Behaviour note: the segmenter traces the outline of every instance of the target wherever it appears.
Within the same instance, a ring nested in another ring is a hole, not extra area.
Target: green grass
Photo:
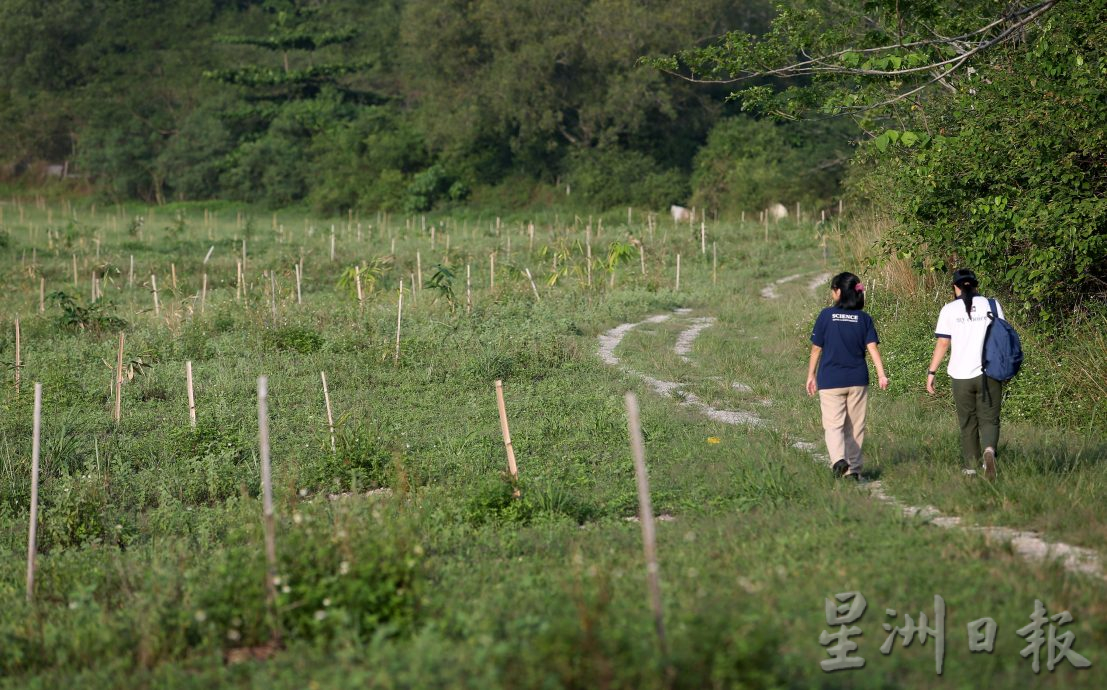
[[[257,217],[248,240],[248,300],[235,301],[235,261],[243,234],[233,206],[222,205],[209,228],[201,205],[157,209],[140,237],[127,231],[132,212],[114,220],[81,207],[73,225],[28,204],[23,225],[7,203],[1,309],[22,319],[23,387],[17,397],[9,375],[0,394],[0,538],[10,554],[0,567],[0,683],[7,687],[664,687],[646,592],[636,502],[622,393],[639,391],[655,510],[676,517],[657,524],[665,616],[677,687],[1102,687],[1107,593],[1104,582],[1019,558],[1008,544],[903,518],[860,488],[838,482],[793,441],[821,442],[817,405],[802,392],[809,326],[823,298],[806,287],[824,268],[810,228],[781,224],[766,243],[760,226],[710,225],[720,256],[718,285],[699,250],[698,234],[664,221],[646,241],[647,276],[634,260],[618,268],[614,290],[599,266],[588,289],[583,264],[584,221],[537,217],[535,248],[529,252],[524,218],[465,220],[427,218],[452,234],[448,256],[442,231],[432,252],[420,219],[362,219],[362,241],[342,221],[289,215]],[[866,469],[900,499],[983,524],[1031,528],[1103,552],[1104,447],[1098,435],[1052,424],[1005,423],[1001,475],[995,485],[962,480],[949,398],[927,399],[917,390],[910,321],[874,311],[887,343],[893,391],[872,393]],[[123,269],[104,290],[113,305],[104,311],[127,321],[127,357],[152,364],[123,387],[123,422],[112,424],[110,388],[117,336],[61,328],[57,306],[38,316],[38,280],[86,299],[97,237],[102,260]],[[256,377],[269,375],[284,650],[268,660],[226,666],[223,655],[268,641],[256,436]],[[631,369],[674,382],[719,408],[751,411],[766,421],[762,427],[728,426],[647,391],[638,379],[602,363],[596,355],[598,333],[676,307],[694,312],[630,331],[617,353]],[[1028,623],[1035,599],[1074,615],[1075,648],[1093,661],[1091,670],[1033,674],[1014,630]],[[859,641],[864,670],[824,674],[824,597],[859,589],[869,600]],[[23,602],[33,381],[45,384],[39,573],[35,605]],[[934,675],[933,641],[882,655],[884,609],[932,616],[934,594],[948,606],[945,676]],[[454,268],[454,307],[428,290],[405,296],[400,365],[393,366],[397,280],[413,273],[419,250],[425,280],[438,261]],[[338,279],[344,268],[388,255],[395,236],[397,252],[362,307]],[[512,499],[492,385],[503,378],[523,496]],[[969,654],[964,625],[989,615],[1000,625],[995,654]],[[718,318],[696,341],[688,363],[671,350],[688,317]],[[593,227],[595,257],[628,231],[621,211]],[[319,371],[326,371],[338,427],[338,453],[331,454]],[[139,283],[157,272],[163,315],[154,318],[150,290],[126,285],[131,254]],[[194,365],[199,425],[188,429],[184,361]],[[570,271],[550,287],[551,245],[570,249]],[[304,304],[296,305],[292,265],[304,256]],[[764,284],[795,272],[804,277],[778,286],[778,300],[760,298]],[[263,270],[276,270],[278,313],[273,319]],[[473,264],[474,313],[465,314],[465,263]],[[488,253],[498,248],[496,290],[488,290]],[[206,268],[211,289],[202,315],[196,298]],[[337,224],[337,262],[329,261],[330,223]],[[540,283],[538,302],[520,269],[530,268]],[[676,253],[682,256],[681,291],[673,291]],[[183,232],[168,230],[177,211],[187,214]],[[79,286],[72,286],[73,254],[78,255]],[[170,289],[170,262],[177,268],[178,291]],[[0,359],[13,360],[10,334]]]

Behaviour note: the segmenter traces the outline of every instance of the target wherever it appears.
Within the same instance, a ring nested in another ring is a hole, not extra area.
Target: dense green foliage
[[[9,29],[0,39],[0,114],[7,133],[0,150],[8,178],[27,173],[41,181],[46,163],[63,164],[113,201],[137,197],[150,202],[226,198],[280,207],[305,202],[324,210],[366,209],[415,212],[479,197],[513,204],[553,196],[577,208],[688,203],[694,158],[721,117],[735,113],[723,89],[704,89],[668,78],[638,61],[643,55],[662,54],[731,29],[761,30],[770,13],[767,1],[738,6],[721,0],[632,3],[611,0],[442,2],[427,0],[258,0],[219,2],[75,0],[61,3],[5,3],[0,20]],[[800,164],[819,178],[819,193],[830,198],[843,168],[814,153]],[[792,202],[790,185],[778,184],[765,192],[774,201]],[[834,146],[848,146],[849,132],[839,131]]]
[[[655,62],[663,68],[740,83],[768,73],[798,80],[786,90],[754,84],[736,94],[748,105],[784,117],[851,115],[870,136],[856,180],[860,189],[901,223],[889,237],[887,249],[925,270],[945,271],[960,265],[971,265],[1012,296],[1020,313],[1048,319],[1070,311],[1090,295],[1103,294],[1107,285],[1107,116],[1107,2],[1047,2],[1017,6],[991,0],[978,0],[953,6],[929,2],[800,3],[782,11],[764,37],[735,31],[718,44]]]

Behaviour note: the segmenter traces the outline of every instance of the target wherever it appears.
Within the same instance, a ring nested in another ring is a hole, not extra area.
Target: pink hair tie
[[[864,288],[862,284],[858,283],[855,287],[856,292],[863,292]]]

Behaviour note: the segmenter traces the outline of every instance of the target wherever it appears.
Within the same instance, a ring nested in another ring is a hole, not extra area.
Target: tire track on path
[[[1059,561],[1066,571],[1090,576],[1107,581],[1099,554],[1093,550],[1060,542],[1047,542],[1036,532],[1000,526],[980,526],[967,524],[961,517],[945,515],[934,506],[915,506],[904,503],[884,490],[880,480],[862,483],[872,497],[894,509],[907,519],[920,519],[931,525],[947,529],[958,529],[984,535],[986,539],[1009,543],[1018,555],[1030,562]],[[606,363],[642,380],[649,388],[662,397],[673,397],[677,392],[683,395],[679,405],[697,410],[712,420],[734,425],[770,428],[767,421],[750,412],[718,409],[705,402],[694,394],[683,391],[683,385],[677,382],[661,380],[626,366],[614,352],[629,332],[644,324],[659,324],[670,320],[674,314],[667,313],[652,316],[638,322],[620,324],[599,336],[599,356]],[[718,321],[713,317],[699,317],[689,320],[690,325],[678,335],[674,351],[687,363],[696,337]],[[819,453],[817,444],[801,440],[794,440],[791,447],[806,453],[821,464],[828,465],[827,457]],[[822,275],[808,287],[814,289],[826,279]],[[688,314],[691,310],[682,309],[675,312],[679,317]],[[790,276],[777,282],[788,282],[800,276]]]

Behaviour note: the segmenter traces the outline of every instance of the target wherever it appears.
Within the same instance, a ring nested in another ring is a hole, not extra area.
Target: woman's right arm
[[[821,355],[822,348],[816,345],[812,345],[809,362],[808,374],[806,384],[806,389],[809,396],[814,396],[817,391],[816,376],[817,365]]]
[[[950,338],[937,337],[934,350],[927,374],[926,383],[926,390],[931,394],[935,394],[934,383],[937,369],[948,352],[951,342]]]

